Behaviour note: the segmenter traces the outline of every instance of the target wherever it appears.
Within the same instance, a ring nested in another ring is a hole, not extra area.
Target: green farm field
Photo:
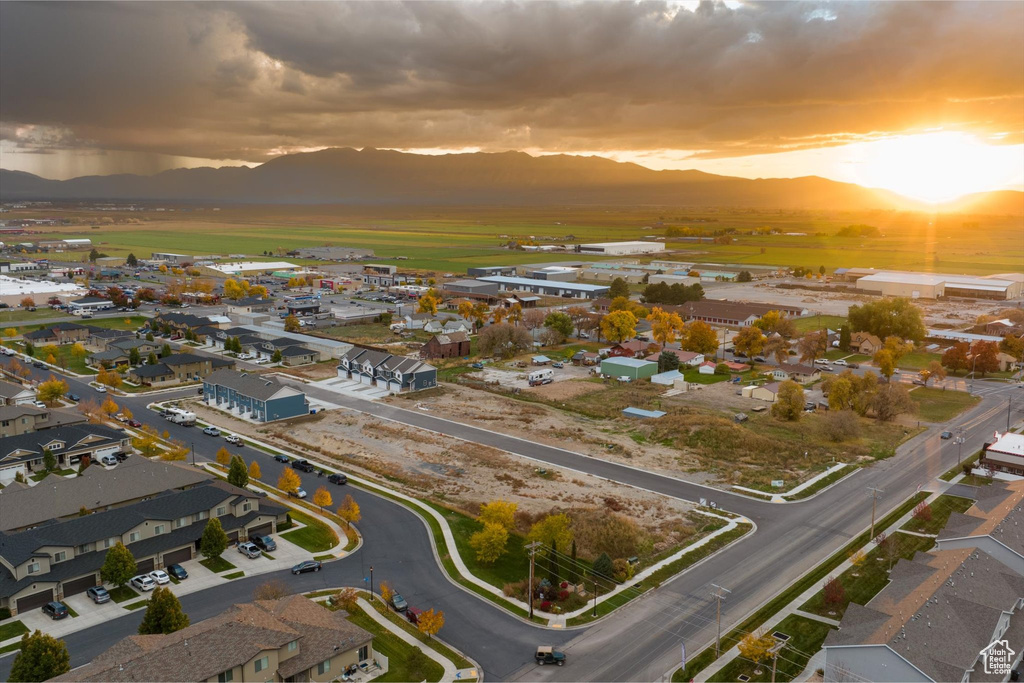
[[[148,256],[154,251],[213,254],[278,252],[304,246],[339,245],[374,249],[380,261],[404,257],[400,263],[410,269],[459,273],[471,266],[555,261],[581,258],[574,254],[510,251],[499,246],[512,238],[554,242],[632,240],[664,235],[670,226],[696,229],[707,241],[667,241],[676,259],[713,263],[818,267],[869,267],[986,274],[1014,271],[1024,259],[1024,245],[1017,239],[1024,224],[1021,218],[885,212],[855,213],[700,210],[662,208],[610,209],[575,207],[441,207],[342,207],[268,206],[157,212],[106,215],[102,211],[47,209],[45,215],[70,219],[74,225],[34,234],[34,238],[89,237],[104,254]],[[781,233],[769,235],[736,234],[731,244],[712,244],[714,233],[732,228],[740,233],[767,226]],[[837,230],[850,224],[876,226],[884,237],[836,237]],[[12,211],[10,218],[43,216],[43,211]]]

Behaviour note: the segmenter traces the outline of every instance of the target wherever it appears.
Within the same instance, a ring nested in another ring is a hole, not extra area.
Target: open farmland
[[[251,254],[330,244],[374,249],[381,261],[404,256],[403,265],[411,269],[460,272],[471,266],[552,261],[581,258],[575,254],[510,251],[500,246],[511,238],[536,239],[539,243],[626,240],[665,235],[669,227],[689,228],[708,238],[704,241],[668,239],[667,248],[678,251],[677,258],[699,262],[817,267],[867,267],[989,274],[1016,270],[1024,256],[1024,247],[1018,238],[1023,224],[1020,217],[974,217],[887,212],[854,213],[699,210],[664,208],[640,209],[568,207],[518,208],[471,207],[225,207],[216,212],[207,207],[171,212],[142,211],[126,216],[89,210],[48,208],[44,215],[71,219],[74,225],[36,234],[38,238],[88,237],[109,255],[147,256],[154,251],[174,251],[201,254],[236,254],[243,243]],[[839,237],[835,233],[851,223],[877,226],[884,237]],[[710,238],[724,230],[737,231],[731,244],[714,244]],[[44,216],[40,211],[12,211],[10,218]],[[742,234],[766,226],[779,234],[760,235]]]

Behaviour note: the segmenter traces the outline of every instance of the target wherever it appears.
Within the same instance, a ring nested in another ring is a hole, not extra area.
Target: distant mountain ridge
[[[127,174],[79,177],[59,182],[19,171],[0,170],[0,200],[95,200],[160,201],[187,203],[410,205],[622,205],[715,206],[749,208],[863,210],[867,209],[932,208],[897,194],[813,176],[789,179],[750,179],[715,175],[693,170],[657,171],[600,157],[559,155],[534,157],[522,152],[426,155],[371,149],[333,148],[315,152],[281,156],[254,168],[237,167],[176,169],[149,176]],[[976,195],[956,201],[981,213],[1024,213],[1024,193],[1007,191]]]

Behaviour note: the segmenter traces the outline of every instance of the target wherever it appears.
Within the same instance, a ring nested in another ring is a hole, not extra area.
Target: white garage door
[[[372,385],[373,381],[372,377],[360,373],[359,379],[361,384],[368,385]]]
[[[390,382],[388,387],[391,392],[400,393],[401,389],[401,385],[400,382],[394,381]]]

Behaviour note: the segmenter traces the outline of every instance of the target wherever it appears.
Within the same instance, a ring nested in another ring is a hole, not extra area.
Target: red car
[[[136,420],[132,419],[131,419],[127,421],[127,423],[130,427],[136,428],[140,428],[142,427],[142,423]]]
[[[407,618],[413,625],[417,625],[419,617],[422,613],[422,610],[410,606],[407,609],[406,614]]]

